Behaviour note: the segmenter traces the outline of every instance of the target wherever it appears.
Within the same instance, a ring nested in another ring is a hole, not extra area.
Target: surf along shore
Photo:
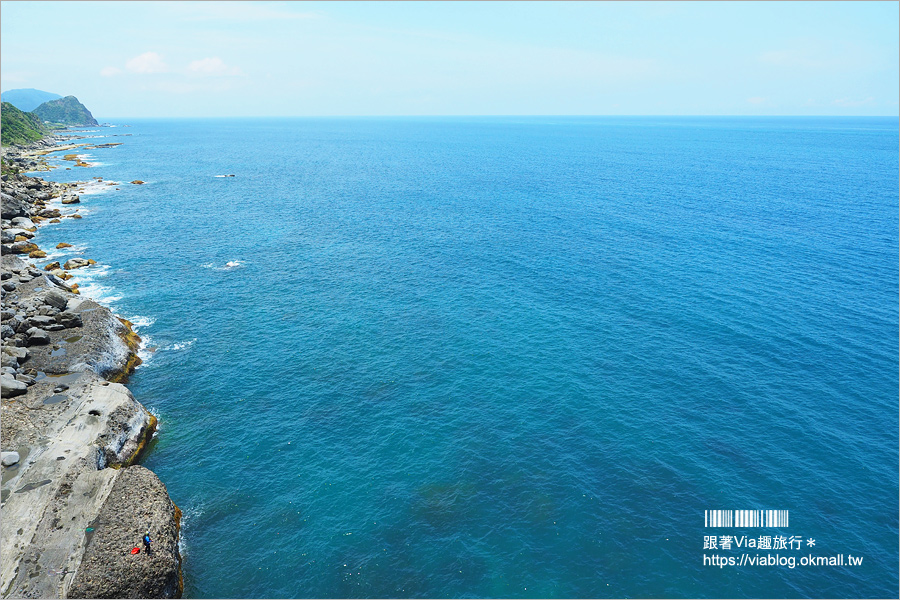
[[[0,597],[48,598],[179,598],[182,591],[181,559],[178,548],[181,513],[156,475],[137,463],[156,430],[157,421],[123,384],[141,361],[136,354],[141,341],[128,322],[93,300],[81,296],[76,285],[68,283],[76,269],[92,269],[94,261],[82,258],[46,264],[47,253],[38,246],[41,228],[80,217],[78,190],[84,183],[55,183],[24,175],[22,171],[50,170],[46,153],[117,145],[73,143],[77,135],[52,135],[27,146],[3,147],[2,202],[2,353],[2,398],[0,414],[0,448],[2,452],[2,538],[0,542]],[[89,167],[80,154],[65,155],[74,167]],[[152,542],[148,553],[141,539],[148,530]],[[118,185],[93,178],[92,185]]]

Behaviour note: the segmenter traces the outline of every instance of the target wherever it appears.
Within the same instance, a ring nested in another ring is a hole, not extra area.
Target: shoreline
[[[130,322],[95,301],[81,296],[77,284],[69,282],[80,269],[91,269],[95,261],[72,257],[61,265],[35,243],[40,229],[68,218],[80,219],[81,192],[88,185],[118,185],[96,179],[63,183],[45,182],[32,172],[52,170],[45,157],[53,152],[70,151],[63,159],[73,163],[71,170],[93,166],[78,152],[87,147],[109,147],[116,144],[71,143],[86,137],[55,134],[24,147],[3,147],[4,171],[2,178],[2,355],[2,553],[4,557],[0,578],[0,597],[180,597],[183,589],[180,551],[180,511],[170,498],[164,484],[152,472],[137,464],[155,434],[157,421],[124,385],[141,361],[138,354],[142,342]],[[131,554],[149,527],[153,551]],[[58,244],[57,250],[68,248],[73,244]]]

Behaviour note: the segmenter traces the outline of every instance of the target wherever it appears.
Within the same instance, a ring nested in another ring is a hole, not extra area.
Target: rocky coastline
[[[181,513],[156,475],[136,463],[156,430],[156,420],[123,384],[141,361],[136,354],[141,341],[129,323],[95,301],[81,296],[76,285],[69,282],[75,269],[91,268],[93,260],[78,259],[41,265],[48,254],[35,243],[39,228],[79,217],[76,184],[51,183],[18,172],[50,168],[42,158],[48,152],[70,149],[84,144],[59,145],[70,140],[56,135],[25,147],[3,147],[2,204],[2,321],[0,440],[2,452],[2,526],[0,588],[1,597],[140,598],[173,598],[182,594],[181,561],[178,546]],[[149,554],[140,541],[148,529],[152,542]]]

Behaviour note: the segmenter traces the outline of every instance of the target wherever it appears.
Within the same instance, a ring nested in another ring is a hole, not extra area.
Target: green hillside
[[[0,106],[0,132],[2,145],[6,146],[14,144],[26,144],[40,139],[46,135],[47,131],[40,118],[33,113],[27,113],[23,112],[8,102],[3,102]]]
[[[73,96],[66,96],[66,97],[46,102],[37,107],[33,112],[42,120],[54,123],[60,123],[65,125],[84,126],[95,126],[99,124],[93,117],[89,111]]]

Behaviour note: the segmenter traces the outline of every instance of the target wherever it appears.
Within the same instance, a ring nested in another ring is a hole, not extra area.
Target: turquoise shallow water
[[[80,276],[83,288],[134,320],[148,347],[130,387],[160,418],[161,430],[145,463],[159,474],[183,512],[186,597],[883,597],[898,591],[898,119],[617,119],[478,119],[136,120],[92,132],[124,145],[87,151],[98,167],[53,171],[47,179],[96,176],[122,182],[118,191],[83,196],[84,219],[40,230],[42,248],[65,240],[101,265]],[[865,560],[857,567],[709,567],[703,555],[740,556],[740,550],[703,551],[704,535],[797,535],[817,546],[775,553],[785,556],[852,554]],[[706,509],[789,509],[790,526],[778,529],[704,529]]]

